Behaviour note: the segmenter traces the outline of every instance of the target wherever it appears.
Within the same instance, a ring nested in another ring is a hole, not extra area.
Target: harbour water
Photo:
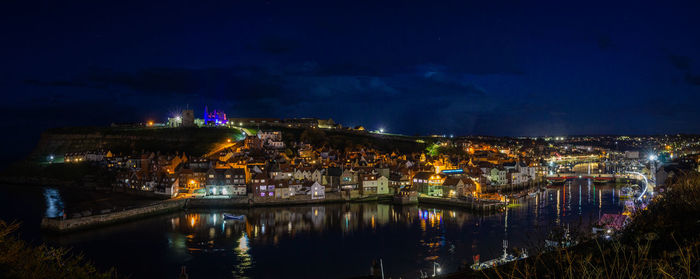
[[[586,180],[578,180],[568,185],[550,189],[534,197],[529,197],[499,213],[479,214],[453,208],[427,205],[401,206],[378,203],[335,204],[226,210],[178,212],[97,229],[57,236],[40,232],[39,223],[42,216],[54,214],[70,204],[60,198],[68,194],[51,187],[22,189],[0,185],[0,218],[7,221],[18,220],[22,222],[20,236],[33,243],[46,242],[51,245],[70,247],[75,252],[82,253],[102,268],[116,267],[120,274],[138,278],[176,278],[185,265],[191,278],[344,278],[368,275],[373,261],[381,257],[386,277],[418,278],[421,270],[431,275],[437,262],[442,273],[457,271],[461,266],[469,266],[477,254],[482,261],[501,256],[503,240],[508,240],[510,248],[527,248],[531,255],[543,247],[545,238],[554,227],[567,225],[573,230],[589,231],[589,225],[605,213],[621,213],[624,203],[612,186],[595,185]],[[244,220],[224,220],[223,212],[245,216]]]

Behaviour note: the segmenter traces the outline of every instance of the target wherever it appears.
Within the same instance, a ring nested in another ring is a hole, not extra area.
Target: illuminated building
[[[443,196],[443,183],[445,179],[445,176],[441,174],[435,174],[432,172],[419,172],[412,178],[412,184],[414,189],[423,194],[434,196]]]
[[[204,125],[223,125],[227,123],[227,118],[225,113],[221,111],[208,111],[208,107],[205,106],[204,119]]]

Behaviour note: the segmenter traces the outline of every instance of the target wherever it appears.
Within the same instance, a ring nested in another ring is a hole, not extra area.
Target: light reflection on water
[[[595,187],[584,180],[531,197],[503,212],[489,215],[475,214],[458,209],[433,207],[426,205],[403,207],[375,203],[275,208],[262,208],[227,211],[233,214],[247,215],[244,220],[223,220],[222,212],[188,213],[183,217],[172,217],[173,230],[190,236],[187,240],[188,251],[195,257],[209,258],[211,254],[230,259],[230,272],[236,277],[272,277],[284,274],[290,277],[320,278],[326,275],[358,276],[366,274],[357,270],[367,270],[372,260],[382,257],[386,273],[392,276],[416,277],[419,268],[424,271],[432,270],[433,261],[439,263],[445,272],[456,271],[463,263],[471,264],[473,256],[478,255],[484,260],[500,256],[502,239],[509,239],[510,248],[537,248],[543,244],[545,236],[556,224],[576,226],[584,226],[598,218],[602,212],[620,213],[621,207],[609,186]],[[312,273],[291,269],[283,273],[265,268],[276,253],[287,256],[284,261],[292,265],[304,264],[304,259],[318,261],[327,267]],[[340,255],[347,259],[343,265],[334,264],[332,259],[315,254],[338,253],[336,249],[343,251]],[[590,200],[591,190],[599,196]],[[322,251],[310,251],[312,246]],[[342,265],[356,267],[349,270]],[[603,195],[613,197],[602,200]]]
[[[64,204],[59,193],[58,189],[52,188],[44,188],[43,195],[46,202],[46,206],[45,217],[52,218],[60,217],[63,213],[64,208]]]
[[[335,204],[185,212],[151,218],[74,235],[61,236],[61,242],[67,246],[79,246],[92,258],[109,266],[119,263],[119,269],[125,274],[146,274],[150,276],[175,278],[183,264],[193,278],[341,278],[368,275],[371,261],[382,258],[386,277],[417,278],[420,270],[432,274],[433,263],[438,263],[444,272],[454,272],[464,265],[471,264],[474,256],[479,255],[482,261],[500,256],[504,239],[508,240],[510,248],[526,248],[532,253],[543,244],[547,234],[556,224],[570,225],[572,230],[579,226],[585,227],[589,222],[594,222],[604,213],[620,213],[625,202],[612,194],[612,187],[590,184],[584,180],[565,186],[561,186],[527,199],[503,212],[492,214],[478,214],[455,208],[424,205],[402,207],[378,203]],[[133,253],[134,248],[160,259],[154,268],[125,264],[123,260]],[[223,212],[245,216],[244,220],[224,220]],[[132,250],[109,243],[128,243]],[[168,245],[159,246],[159,238]],[[151,236],[140,239],[141,234]]]

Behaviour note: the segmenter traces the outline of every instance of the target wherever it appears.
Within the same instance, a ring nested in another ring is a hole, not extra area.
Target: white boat
[[[246,217],[243,215],[234,215],[227,213],[223,213],[224,220],[225,219],[238,220],[242,220]]]
[[[507,248],[508,244],[507,240],[503,240],[503,254],[501,257],[482,262],[475,258],[475,263],[470,267],[474,270],[479,270],[486,269],[505,264],[514,261],[524,259],[528,257],[527,252],[524,248],[522,254],[517,257],[507,253]]]

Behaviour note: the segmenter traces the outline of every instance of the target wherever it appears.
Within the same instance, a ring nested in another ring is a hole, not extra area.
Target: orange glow
[[[190,225],[193,229],[194,227],[199,220],[198,221],[199,217],[198,216],[193,214],[194,215],[190,216],[189,221],[190,221]]]
[[[147,124],[149,126],[153,126],[154,124],[154,122],[152,121],[148,121]]]

